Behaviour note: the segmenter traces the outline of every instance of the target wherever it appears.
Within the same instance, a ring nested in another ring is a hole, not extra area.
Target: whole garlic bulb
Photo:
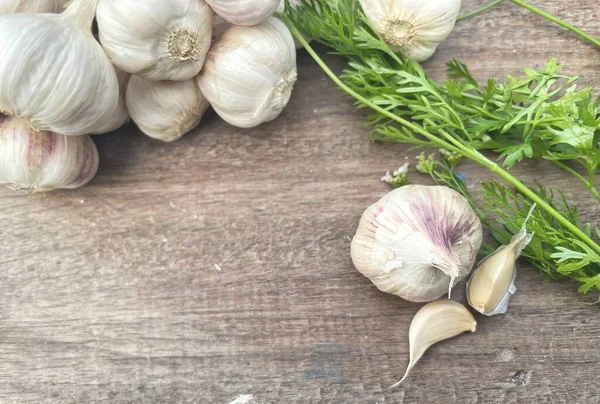
[[[114,131],[116,130],[128,122],[130,118],[129,115],[126,104],[126,91],[132,74],[123,71],[116,66],[115,69],[119,85],[119,100],[118,105],[113,115],[110,116],[103,127],[93,133],[94,134],[102,134]]]
[[[211,48],[204,67],[198,79],[201,90],[219,116],[232,125],[244,128],[253,127],[276,118],[287,104],[297,77],[296,68],[296,52],[293,39],[287,27],[280,21],[272,17],[260,25],[249,27],[232,26]]]
[[[39,192],[57,189],[71,189],[80,187],[88,183],[95,175],[98,169],[99,159],[96,147],[89,136],[67,136],[45,131],[40,132],[33,130],[23,119],[0,116],[0,184],[7,185],[11,188],[31,192]]]
[[[150,137],[167,142],[175,141],[194,128],[200,123],[203,115],[210,105],[201,92],[195,78],[189,80],[176,82],[164,81],[159,82],[146,80],[136,76],[132,76],[126,93],[127,106],[133,121],[137,124],[141,131]]]
[[[280,0],[206,0],[215,13],[231,24],[243,26],[248,26],[257,25],[265,21],[276,12],[280,4]]]
[[[359,0],[369,22],[388,44],[393,49],[401,52],[408,57],[420,62],[429,59],[435,51],[438,45],[446,39],[454,27],[461,5],[461,0]]]
[[[213,12],[204,0],[101,0],[98,8],[97,17],[101,43],[114,64],[125,71],[150,80],[186,80],[196,76],[202,67],[211,43],[211,36]]]
[[[63,14],[13,14],[0,16],[0,106],[0,113],[21,118],[34,128],[69,135],[81,135],[95,132],[102,128],[118,106],[119,91],[117,77],[108,57],[90,32],[98,0],[74,0]]]
[[[415,302],[431,301],[450,291],[453,285],[468,274],[471,270],[482,241],[482,229],[479,219],[464,197],[449,188],[440,186],[409,185],[397,189],[389,193],[365,211],[351,245],[351,256],[355,267],[381,290]]]
[[[68,0],[0,0],[0,15],[16,13],[58,13],[62,11],[64,6]]]

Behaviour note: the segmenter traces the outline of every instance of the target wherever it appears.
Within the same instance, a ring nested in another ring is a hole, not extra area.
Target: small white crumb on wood
[[[81,204],[82,204],[86,201],[83,199],[82,199],[78,202]]]
[[[223,271],[222,270],[222,269],[219,264],[214,264],[213,267],[219,272]]]
[[[230,404],[247,404],[251,403],[254,399],[253,395],[251,394],[243,394],[239,396],[234,400],[232,402],[231,400]]]
[[[197,214],[193,216],[193,218],[194,220],[198,220],[199,216]]]
[[[175,208],[176,206],[176,205],[172,200],[169,204],[169,205],[171,208]]]

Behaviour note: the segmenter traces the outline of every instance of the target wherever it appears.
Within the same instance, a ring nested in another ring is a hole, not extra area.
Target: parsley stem
[[[520,192],[546,212],[562,225],[567,228],[582,241],[600,255],[600,247],[577,226],[572,223],[543,199],[512,175],[478,151],[473,149],[442,129],[436,131],[443,137],[441,138],[429,132],[422,127],[411,122],[373,103],[346,85],[327,65],[304,38],[288,16],[283,16],[284,21],[292,33],[321,68],[338,87],[361,103],[375,111],[423,136],[436,145],[458,153],[471,160],[485,167],[514,186]]]
[[[594,180],[595,172],[593,171],[590,173],[588,169],[588,174],[589,180],[586,179],[581,175],[561,161],[557,160],[551,160],[554,164],[575,177],[587,187],[592,193],[599,202],[600,200],[600,193],[596,189],[594,184]]]
[[[584,39],[599,47],[600,47],[600,40],[569,23],[530,4],[525,1],[521,0],[508,0],[513,3],[530,11],[540,16],[565,28],[578,35]]]
[[[298,40],[315,61],[333,82],[345,92],[357,100],[361,103],[378,112],[390,119],[404,126],[425,137],[440,147],[453,151],[460,152],[457,148],[451,144],[430,133],[419,126],[373,103],[353,90],[340,80],[314,50],[309,44],[287,16],[283,16],[284,21],[292,33]]]
[[[504,0],[495,0],[488,4],[473,11],[458,17],[456,22],[466,19],[470,18],[484,12],[498,4],[502,2]]]

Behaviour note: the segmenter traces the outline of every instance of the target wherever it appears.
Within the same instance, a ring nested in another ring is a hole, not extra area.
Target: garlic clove
[[[287,104],[297,77],[296,68],[296,52],[292,36],[286,26],[274,17],[259,25],[250,27],[231,26],[211,48],[205,65],[197,80],[201,90],[219,116],[232,125],[243,128],[253,127],[276,118]]]
[[[102,134],[114,131],[121,127],[129,121],[130,117],[127,109],[125,96],[129,81],[132,75],[123,71],[116,66],[115,69],[119,85],[119,101],[113,113],[102,127],[92,134]]]
[[[68,0],[0,0],[0,15],[18,13],[27,13],[31,14],[36,13],[58,13],[64,10],[65,5]]]
[[[96,174],[99,163],[98,153],[95,145],[89,136],[67,136],[45,131],[38,132],[33,129],[22,119],[0,116],[0,184],[5,185],[13,189],[29,192],[41,192],[59,189],[71,189],[80,187],[88,183]]]
[[[513,237],[508,245],[501,246],[494,252],[482,260],[474,271],[467,285],[467,297],[470,305],[479,312],[488,316],[506,313],[510,297],[516,290],[514,283],[516,275],[516,261],[522,250],[530,241],[533,235],[526,231],[527,218],[520,231]],[[535,204],[527,217],[532,214]]]
[[[126,95],[127,107],[132,119],[138,126],[143,133],[150,137],[167,142],[175,141],[194,128],[200,123],[203,115],[210,105],[199,89],[196,79],[175,82],[165,81],[160,82],[145,80],[136,76],[131,76]]]
[[[367,209],[362,216],[351,246],[351,256],[355,267],[382,291],[394,294],[409,301],[422,302],[434,300],[446,293],[461,279],[468,275],[475,261],[482,239],[481,224],[477,216],[464,197],[449,188],[440,186],[408,185],[392,191]]]
[[[100,0],[97,16],[101,43],[114,64],[123,70],[149,80],[168,80],[181,81],[190,79],[198,74],[202,67],[211,43],[213,12],[204,0],[147,0],[143,1],[129,0]]]
[[[477,324],[473,316],[466,307],[455,301],[445,299],[431,302],[421,308],[414,317],[411,323],[409,331],[410,360],[405,373],[401,380],[389,387],[390,389],[395,388],[407,378],[411,370],[429,347],[438,342],[451,338],[468,331],[475,332]]]
[[[438,45],[446,39],[453,29],[460,10],[461,0],[359,0],[369,22],[393,50],[400,51],[408,57],[420,62],[426,60],[432,56]]]
[[[97,0],[74,0],[63,14],[13,14],[0,16],[0,102],[0,112],[7,115],[19,117],[36,129],[69,135],[84,135],[99,130],[114,113],[118,103],[119,89],[115,71],[103,49],[96,41],[90,30],[96,9]]]
[[[234,25],[243,26],[250,26],[257,25],[264,22],[276,12],[280,5],[280,0],[206,0],[215,13],[228,22]]]

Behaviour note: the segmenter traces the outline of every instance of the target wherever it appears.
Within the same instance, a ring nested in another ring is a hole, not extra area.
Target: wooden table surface
[[[489,318],[478,316],[478,331],[432,346],[400,389],[386,389],[402,375],[408,360],[408,325],[420,306],[380,292],[353,268],[349,255],[350,240],[364,209],[390,190],[379,180],[385,171],[415,160],[415,152],[402,145],[372,144],[350,99],[337,90],[304,52],[299,52],[299,78],[291,102],[277,121],[246,131],[226,125],[211,112],[199,128],[175,144],[163,144],[140,135],[134,125],[96,139],[101,159],[100,173],[90,185],[80,190],[29,196],[2,189],[0,199],[0,403],[147,403],[152,404],[381,403],[599,403],[600,399],[598,335],[600,331],[599,307],[587,305],[572,281],[547,282],[524,262],[519,269],[516,292],[506,315]],[[478,78],[502,77],[556,56],[569,73],[584,73],[587,86],[600,83],[600,50],[558,27],[507,2],[476,18],[461,22],[426,67],[435,79],[443,78],[445,62],[453,56],[467,62]],[[569,178],[539,162],[514,170],[519,175],[561,188],[571,200],[579,202],[584,218],[598,224],[599,206]],[[598,0],[538,0],[534,3],[600,36]],[[470,185],[489,177],[481,168],[467,164],[463,167]],[[474,9],[486,1],[464,0],[463,11]],[[427,179],[412,172],[412,183],[428,183]],[[343,61],[329,56],[327,61],[340,68]],[[463,284],[455,294],[464,300]]]

